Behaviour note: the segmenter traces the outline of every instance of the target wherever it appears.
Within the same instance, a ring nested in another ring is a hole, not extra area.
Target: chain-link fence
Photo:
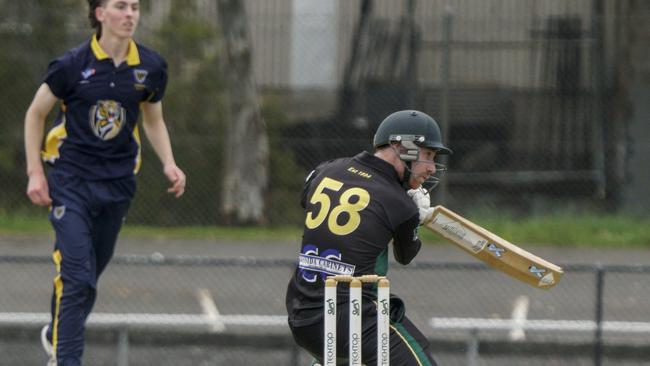
[[[433,200],[465,213],[511,213],[519,217],[560,211],[595,212],[633,209],[647,216],[649,179],[644,157],[650,153],[650,130],[643,115],[650,115],[646,40],[650,27],[648,2],[628,0],[404,0],[244,0],[249,57],[257,104],[263,118],[270,147],[264,167],[270,179],[263,187],[263,214],[254,223],[275,226],[299,224],[304,218],[297,201],[305,174],[319,162],[369,149],[374,129],[385,116],[398,109],[419,109],[433,116],[441,125],[446,143],[456,152],[445,162],[450,167]],[[503,275],[472,264],[420,263],[407,267],[392,266],[392,290],[405,299],[408,313],[431,341],[436,358],[442,365],[644,365],[649,358],[648,267],[568,266],[562,285],[546,293],[498,278]],[[293,263],[284,260],[135,257],[118,257],[102,279],[97,306],[89,324],[85,362],[91,365],[307,365],[308,356],[297,349],[284,324],[284,291]],[[169,62],[170,80],[163,104],[177,162],[188,175],[188,191],[180,201],[165,195],[166,182],[150,145],[144,142],[144,163],[138,178],[138,191],[129,214],[129,223],[156,225],[221,225],[233,223],[223,209],[224,181],[229,172],[225,146],[243,147],[255,140],[251,134],[234,141],[228,133],[236,97],[222,37],[229,32],[218,20],[235,0],[141,0],[142,21],[135,39],[159,51]],[[0,216],[43,216],[27,201],[22,126],[25,112],[51,60],[90,37],[84,0],[0,0],[0,185]],[[37,341],[39,328],[48,318],[49,279],[54,275],[48,258],[0,257],[0,365],[41,365],[45,360]],[[513,304],[527,304],[528,317],[513,319]],[[253,170],[257,167],[241,165],[236,170]]]
[[[629,75],[641,75],[645,58],[640,35],[647,31],[647,9],[638,2],[603,0],[539,1],[458,1],[412,0],[400,2],[372,0],[334,1],[273,0],[244,2],[250,43],[250,60],[259,103],[271,147],[266,166],[270,179],[264,187],[263,215],[254,221],[275,225],[299,224],[302,216],[296,201],[303,177],[317,162],[369,149],[373,130],[388,113],[401,109],[421,109],[437,119],[454,154],[447,162],[450,169],[434,199],[464,210],[508,211],[523,215],[571,210],[597,210],[602,207],[625,208],[627,194],[632,197],[644,185],[641,156],[629,153],[648,144],[646,127],[629,122],[635,108],[635,95]],[[234,97],[226,76],[231,72],[223,62],[223,28],[217,13],[228,10],[227,1],[142,0],[142,20],[136,39],[160,52],[169,62],[170,80],[164,106],[178,164],[189,174],[187,195],[177,202],[164,194],[166,183],[154,154],[145,142],[144,165],[139,177],[139,192],[130,213],[130,222],[159,225],[228,224],[223,208],[224,148],[226,142],[242,146],[256,140],[229,141],[227,109]],[[3,112],[0,158],[0,213],[30,215],[32,211],[24,195],[25,183],[21,126],[26,109],[51,59],[91,36],[86,17],[86,2],[81,0],[49,1],[0,1],[0,40],[4,46],[0,58],[0,105]],[[637,132],[633,141],[627,134]]]
[[[444,365],[521,365],[523,361],[530,365],[645,365],[650,357],[648,303],[650,267],[646,266],[613,266],[565,265],[566,273],[561,285],[550,291],[542,291],[514,281],[505,281],[502,274],[476,263],[421,262],[406,266],[390,265],[391,290],[405,301],[407,314],[430,340],[436,359]],[[85,363],[91,365],[308,365],[308,355],[297,349],[288,331],[284,295],[295,261],[282,259],[238,258],[217,258],[188,256],[166,257],[158,254],[151,256],[118,256],[103,278],[96,308],[89,320]],[[47,279],[54,275],[48,257],[0,256],[0,276],[21,281],[5,281],[0,302],[0,365],[42,365],[45,357],[38,341],[39,328],[49,320],[47,304],[42,300],[51,294]]]

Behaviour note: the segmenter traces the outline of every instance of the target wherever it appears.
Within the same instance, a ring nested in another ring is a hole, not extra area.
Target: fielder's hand
[[[29,178],[27,190],[27,194],[33,204],[41,206],[47,206],[51,205],[52,201],[50,197],[49,192],[47,180],[43,172],[38,172],[40,173],[30,174]]]
[[[174,194],[177,199],[182,196],[185,190],[186,182],[186,177],[182,170],[174,164],[169,164],[164,166],[164,173],[167,178],[172,185],[172,186],[167,189],[167,192]]]
[[[432,220],[432,216],[434,209],[431,207],[430,196],[427,191],[422,188],[423,187],[419,187],[415,189],[408,190],[407,193],[412,199],[416,205],[418,209],[419,213],[420,225],[426,224]]]

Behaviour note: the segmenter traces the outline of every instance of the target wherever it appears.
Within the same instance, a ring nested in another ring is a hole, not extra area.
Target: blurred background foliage
[[[367,150],[375,127],[388,113],[400,109],[420,109],[432,115],[443,127],[449,145],[457,152],[446,162],[450,168],[433,199],[471,217],[495,219],[495,225],[545,217],[648,216],[647,165],[642,161],[650,142],[650,129],[644,121],[644,98],[650,94],[642,35],[648,31],[646,6],[635,1],[575,0],[560,3],[530,0],[517,2],[469,1],[448,5],[432,0],[387,1],[379,0],[329,1],[314,4],[299,0],[270,0],[265,2],[245,1],[257,100],[270,142],[268,186],[264,187],[263,215],[257,222],[258,227],[298,226],[304,219],[298,201],[304,177],[318,162]],[[137,194],[128,219],[132,225],[169,226],[216,226],[226,224],[220,208],[223,181],[225,113],[229,94],[224,75],[222,30],[217,21],[218,1],[141,0],[142,20],[135,40],[156,50],[169,62],[170,78],[163,104],[177,162],[188,174],[188,189],[183,199],[175,200],[165,192],[167,184],[154,153],[145,141]],[[26,185],[22,133],[23,116],[51,60],[90,37],[86,1],[78,0],[0,1],[0,111],[0,185],[0,217],[43,218],[43,209],[33,207],[24,195]]]

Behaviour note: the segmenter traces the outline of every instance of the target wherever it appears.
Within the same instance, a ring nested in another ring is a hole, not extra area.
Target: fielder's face
[[[436,171],[435,158],[437,151],[429,148],[420,148],[419,151],[418,160],[414,161],[411,166],[411,175],[409,179],[409,185],[411,189],[419,188],[425,182],[427,178],[433,175]]]
[[[96,8],[95,12],[97,20],[101,22],[102,26],[102,32],[105,34],[110,34],[118,38],[127,39],[132,37],[138,25],[140,14],[140,7],[139,0],[108,0],[103,5]]]

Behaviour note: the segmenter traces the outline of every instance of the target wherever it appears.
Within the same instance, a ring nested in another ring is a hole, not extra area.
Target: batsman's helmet
[[[414,110],[402,110],[391,114],[382,121],[374,135],[373,146],[377,148],[388,145],[393,142],[400,142],[403,144],[410,141],[418,147],[424,147],[436,150],[438,154],[452,154],[452,150],[446,147],[442,142],[440,128],[434,119],[428,115],[422,112]]]

